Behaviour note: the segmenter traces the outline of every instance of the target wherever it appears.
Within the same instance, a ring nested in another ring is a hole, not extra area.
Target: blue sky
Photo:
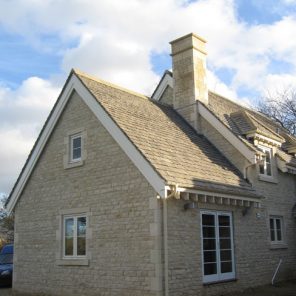
[[[124,1],[116,0],[84,1],[82,5],[79,1],[37,0],[12,0],[0,2],[0,135],[6,139],[5,144],[0,146],[0,193],[9,193],[42,126],[60,91],[71,68],[77,68],[106,80],[146,94],[151,94],[164,71],[171,68],[171,62],[169,41],[191,32],[195,32],[207,40],[208,55],[207,59],[209,88],[234,100],[253,105],[268,91],[296,85],[296,0],[201,0],[197,1],[179,0],[154,0],[146,1],[138,0]]]

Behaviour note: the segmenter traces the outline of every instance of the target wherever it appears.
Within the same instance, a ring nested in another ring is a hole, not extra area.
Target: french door
[[[235,278],[234,261],[233,238],[232,216],[230,212],[207,211],[201,211],[201,227],[202,249],[203,281],[204,283],[227,280]]]

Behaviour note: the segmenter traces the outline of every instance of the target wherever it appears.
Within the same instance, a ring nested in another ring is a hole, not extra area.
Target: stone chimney
[[[173,69],[174,89],[174,95],[173,104],[175,109],[199,132],[201,132],[199,127],[198,120],[197,101],[203,102],[204,104],[208,104],[208,93],[206,77],[206,54],[205,47],[206,41],[200,37],[192,33],[170,42],[172,50]]]

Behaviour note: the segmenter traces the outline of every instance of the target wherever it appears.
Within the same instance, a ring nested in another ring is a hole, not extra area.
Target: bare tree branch
[[[283,91],[275,93],[276,94],[267,93],[267,96],[258,104],[257,110],[262,113],[271,118],[277,122],[283,127],[289,131],[292,135],[296,135],[296,89],[289,88]]]
[[[0,251],[4,244],[13,242],[14,236],[14,217],[12,216],[8,216],[8,215],[5,209],[0,207]],[[4,204],[8,197],[7,196],[3,196],[1,200],[1,203]]]

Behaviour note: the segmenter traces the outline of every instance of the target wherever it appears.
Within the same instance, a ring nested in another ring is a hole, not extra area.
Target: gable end
[[[165,182],[157,173],[151,165],[138,150],[124,133],[117,125],[100,104],[87,89],[77,76],[74,70],[72,70],[62,91],[40,134],[22,170],[18,179],[11,192],[8,200],[5,206],[9,214],[12,212],[41,154],[49,138],[74,89],[106,129],[148,181],[155,190],[161,197],[165,197]]]

